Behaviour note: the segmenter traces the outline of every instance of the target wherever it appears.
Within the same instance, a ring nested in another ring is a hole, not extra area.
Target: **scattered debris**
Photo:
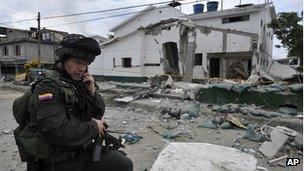
[[[202,123],[203,124],[198,125],[198,127],[204,128],[217,129],[215,128],[219,127],[210,120],[207,120]]]
[[[6,129],[2,131],[4,132],[2,133],[7,134],[12,134],[14,132],[10,129]]]
[[[132,101],[137,100],[132,96],[125,96],[127,97],[119,98],[115,98],[116,101],[121,102],[128,103]]]
[[[269,164],[272,164],[279,161],[287,158],[288,156],[289,155],[285,155],[280,157],[279,157],[268,161]]]
[[[293,92],[299,94],[303,93],[303,84],[293,84],[288,86],[291,92]]]
[[[166,131],[163,133],[162,134],[163,138],[171,140],[178,138],[182,138],[191,136],[188,134],[190,133],[184,130],[177,130],[175,131]]]
[[[158,103],[162,102],[161,101],[161,99],[152,99],[151,102]]]
[[[244,136],[243,134],[243,139],[248,139],[252,141],[258,142],[262,142],[266,140],[264,135],[261,132],[257,131],[254,130],[254,126],[250,125],[248,126],[247,127],[247,131],[246,129]]]
[[[223,122],[220,126],[221,129],[233,129],[233,125],[229,122]]]
[[[200,108],[200,104],[198,103],[195,104],[190,106],[187,113],[188,113],[190,118],[194,118],[193,117],[195,118],[199,116]]]
[[[227,75],[227,78],[234,79],[242,79],[244,80],[248,78],[248,76],[244,69],[243,65],[239,62],[235,62],[233,63],[229,66],[229,67]]]
[[[270,158],[274,157],[284,144],[288,139],[289,138],[288,135],[284,134],[284,133],[277,129],[273,129],[270,134],[271,134],[271,142],[267,141],[263,143],[259,149],[259,151],[263,153],[263,154],[269,158]]]
[[[283,115],[277,112],[274,112],[262,110],[252,109],[247,110],[254,116],[262,116],[268,118],[270,118],[282,116]]]
[[[118,137],[122,139],[123,139],[129,143],[132,144],[138,143],[143,137],[129,133],[125,134],[123,134]]]
[[[235,117],[230,114],[228,114],[226,118],[226,120],[237,126],[237,127],[245,129],[246,128],[237,117]]]

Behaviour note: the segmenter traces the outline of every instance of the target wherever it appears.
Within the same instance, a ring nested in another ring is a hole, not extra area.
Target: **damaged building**
[[[194,79],[219,78],[226,78],[247,79],[252,72],[267,71],[272,60],[273,36],[273,31],[266,26],[275,16],[275,12],[273,4],[269,3],[257,5],[250,4],[238,6],[232,9],[218,11],[209,8],[207,12],[195,12],[195,14],[187,15],[176,9],[170,6],[154,7],[149,7],[142,12],[126,20],[122,23],[112,29],[114,33],[114,38],[102,44],[103,50],[100,58],[96,58],[96,61],[92,64],[91,71],[97,77],[105,77],[120,80],[125,77],[128,80],[143,79],[147,77],[152,77],[156,75],[167,74],[182,78],[186,81],[190,81]]]

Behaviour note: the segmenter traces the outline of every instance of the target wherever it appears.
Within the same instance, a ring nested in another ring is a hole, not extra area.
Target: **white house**
[[[225,77],[229,76],[229,67],[234,66],[233,63],[238,62],[246,74],[249,74],[251,70],[258,71],[261,69],[266,70],[272,54],[272,40],[273,34],[271,29],[268,29],[266,25],[275,14],[273,4],[262,4],[260,5],[253,5],[226,10],[202,13],[200,14],[186,15],[178,10],[169,6],[155,7],[148,7],[140,13],[128,19],[111,29],[114,33],[114,38],[104,43],[101,56],[96,58],[95,62],[91,66],[90,71],[96,76],[116,78],[120,80],[124,78],[133,79],[143,78],[163,74],[180,75],[186,78],[193,79],[191,78],[201,79],[211,77]]]

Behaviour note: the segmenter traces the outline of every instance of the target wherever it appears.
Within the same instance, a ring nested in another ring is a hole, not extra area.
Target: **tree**
[[[274,33],[281,42],[282,45],[276,45],[276,47],[284,47],[288,49],[288,57],[295,57],[300,58],[300,65],[302,68],[303,64],[303,27],[302,23],[303,19],[303,10],[300,15],[296,12],[283,12],[278,14],[277,18],[273,19],[268,25],[268,27],[272,28],[274,31]]]

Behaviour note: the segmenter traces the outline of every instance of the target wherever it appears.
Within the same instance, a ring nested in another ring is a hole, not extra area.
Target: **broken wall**
[[[165,57],[163,49],[163,44],[170,42],[176,43],[177,44],[178,52],[179,50],[179,45],[178,47],[179,40],[179,36],[175,36],[180,34],[179,33],[178,28],[174,26],[169,30],[162,30],[161,32],[155,31],[155,35],[151,34],[146,35],[144,36],[143,47],[142,52],[144,60],[143,61],[144,65],[147,64],[152,64],[151,66],[147,66],[143,67],[143,75],[145,76],[152,77],[150,76],[160,75],[165,73],[164,65],[168,66],[168,62],[165,58]],[[179,69],[181,66],[180,61],[179,63]],[[155,64],[154,66],[152,65]]]

